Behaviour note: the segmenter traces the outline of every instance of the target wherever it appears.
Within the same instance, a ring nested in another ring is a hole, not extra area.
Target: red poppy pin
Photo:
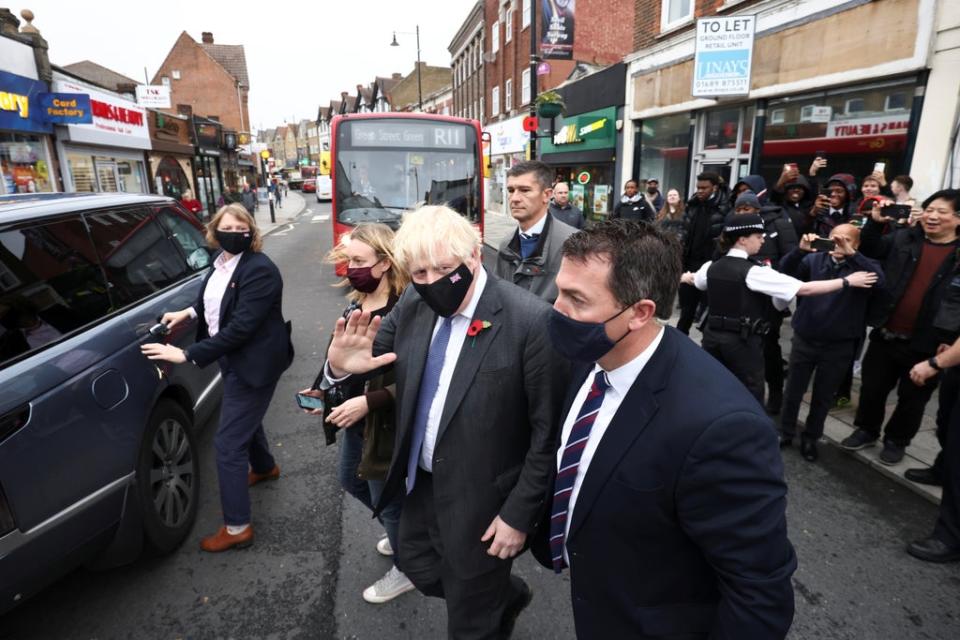
[[[473,338],[471,345],[473,347],[476,341],[476,337],[485,330],[490,328],[493,324],[489,321],[477,319],[471,322],[468,328],[467,333],[468,336]]]

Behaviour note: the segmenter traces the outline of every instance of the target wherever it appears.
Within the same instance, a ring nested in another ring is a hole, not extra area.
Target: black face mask
[[[548,320],[548,333],[554,348],[561,356],[573,361],[590,363],[595,362],[605,355],[630,333],[629,330],[615,342],[608,337],[605,330],[605,324],[616,318],[629,309],[632,304],[601,323],[583,322],[572,319],[553,309]]]
[[[252,232],[248,231],[242,232],[231,232],[216,230],[215,237],[218,243],[223,250],[231,254],[236,255],[250,249],[253,239]]]
[[[416,291],[432,310],[442,317],[449,317],[455,313],[462,303],[473,280],[473,275],[466,264],[462,263],[458,268],[430,284],[412,283]]]

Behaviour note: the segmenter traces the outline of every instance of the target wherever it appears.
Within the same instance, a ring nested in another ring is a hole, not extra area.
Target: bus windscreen
[[[475,129],[465,124],[444,122],[419,122],[412,120],[371,119],[342,122],[337,134],[336,161],[336,216],[340,223],[354,225],[364,222],[382,222],[397,227],[404,212],[425,204],[446,204],[475,223],[480,219],[480,192],[482,181],[478,159],[478,142]]]

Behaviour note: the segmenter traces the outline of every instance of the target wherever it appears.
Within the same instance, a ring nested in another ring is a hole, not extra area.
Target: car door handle
[[[14,409],[0,417],[0,443],[1,443],[28,424],[31,416],[31,406],[27,404]]]

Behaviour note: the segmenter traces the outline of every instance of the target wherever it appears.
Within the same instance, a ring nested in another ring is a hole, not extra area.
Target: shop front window
[[[68,154],[67,157],[68,166],[73,183],[74,191],[79,192],[94,192],[98,191],[96,178],[94,170],[93,158],[89,156],[77,154]]]
[[[916,80],[910,79],[849,89],[815,93],[769,101],[769,112],[783,112],[775,119],[769,119],[765,126],[760,173],[769,181],[776,181],[785,163],[798,163],[803,173],[817,155],[825,157],[829,163],[820,178],[836,173],[852,173],[859,181],[872,172],[875,162],[885,162],[887,181],[907,170],[905,157],[913,91]]]
[[[155,172],[156,177],[163,194],[176,199],[180,199],[183,192],[190,189],[190,184],[185,172],[178,161],[174,158],[170,156],[164,156],[157,165]]]
[[[704,150],[735,149],[737,145],[740,116],[740,107],[711,111],[706,114]]]
[[[689,160],[688,149],[690,141],[690,116],[685,113],[644,120],[641,124],[640,131],[641,142],[639,175],[648,178],[659,178],[661,192],[665,193],[672,188],[677,188],[683,195],[687,191],[685,181]],[[615,194],[619,198],[619,190]]]
[[[582,211],[586,219],[598,221],[606,219],[620,197],[622,190],[614,184],[614,168],[612,164],[600,164],[596,165],[570,165],[556,168],[555,180],[568,182],[570,190],[570,202]]]
[[[0,184],[0,194],[20,193],[48,192],[53,190],[50,174],[48,160],[43,139],[37,136],[11,133],[0,133],[0,173],[2,177]]]

